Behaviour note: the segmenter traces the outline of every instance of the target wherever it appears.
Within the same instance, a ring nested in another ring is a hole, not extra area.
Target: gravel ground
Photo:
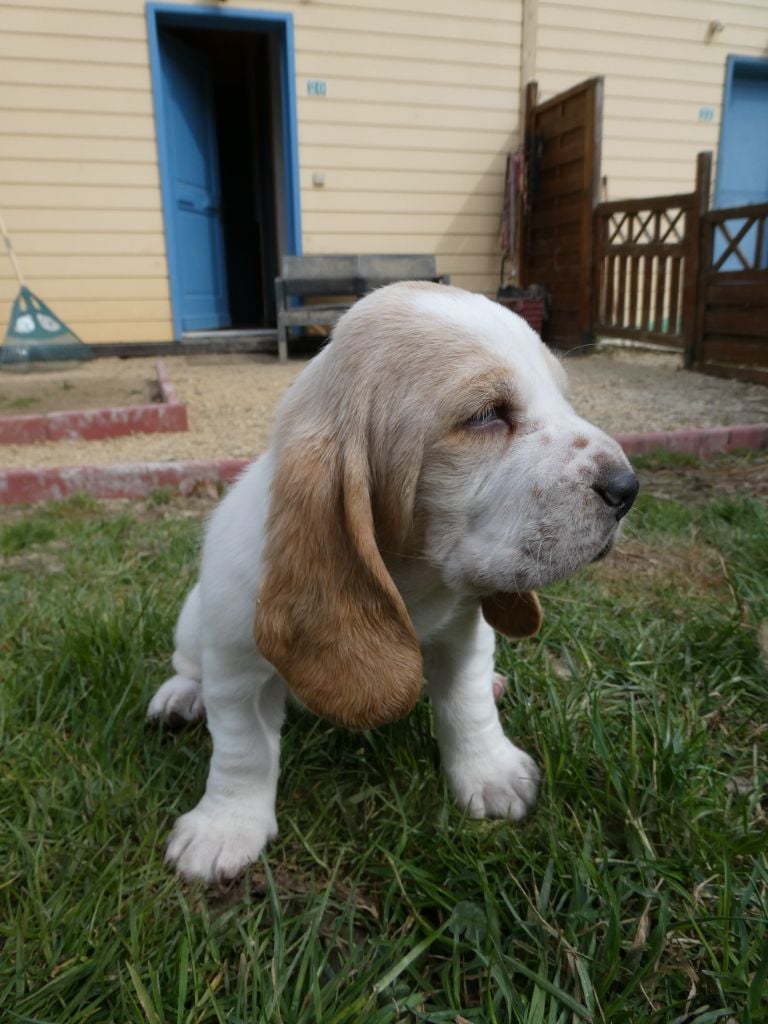
[[[31,445],[0,445],[0,465],[7,468],[118,464],[151,461],[251,457],[266,447],[276,403],[306,362],[297,358],[282,366],[272,356],[199,356],[166,358],[168,374],[181,400],[188,402],[189,432],[134,436],[91,442],[69,441]],[[605,347],[589,357],[574,357],[566,361],[573,404],[580,413],[611,433],[762,422],[768,422],[768,388],[682,371],[679,355]],[[98,359],[72,370],[36,375],[39,388],[65,393],[68,401],[103,380],[104,394],[136,388],[155,378],[156,359],[109,359]],[[0,398],[8,402],[11,386],[7,375],[0,375]],[[62,381],[66,379],[74,386],[63,388]],[[81,407],[59,404],[59,409]],[[10,413],[7,403],[0,411]]]

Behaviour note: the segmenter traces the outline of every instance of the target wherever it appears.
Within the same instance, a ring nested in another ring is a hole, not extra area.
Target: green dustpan
[[[8,326],[3,344],[0,350],[0,367],[22,369],[25,364],[60,362],[75,360],[81,361],[92,358],[94,353],[49,307],[26,286],[4,225],[0,217],[0,233],[3,237],[13,266],[19,281],[20,289],[14,301]]]

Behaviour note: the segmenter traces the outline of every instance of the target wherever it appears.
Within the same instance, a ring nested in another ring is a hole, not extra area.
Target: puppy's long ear
[[[511,639],[533,636],[539,631],[543,618],[541,607],[537,595],[533,592],[521,594],[508,594],[499,592],[483,598],[481,602],[482,613],[486,621],[498,632]]]
[[[367,463],[361,445],[323,440],[295,440],[279,457],[273,480],[263,580],[258,594],[254,635],[259,650],[280,672],[290,689],[312,712],[350,729],[364,729],[392,722],[407,713],[418,699],[422,683],[422,663],[419,645],[405,605],[381,558],[375,535]]]

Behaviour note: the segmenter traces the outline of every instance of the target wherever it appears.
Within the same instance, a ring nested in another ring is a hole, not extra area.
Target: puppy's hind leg
[[[147,715],[148,719],[160,719],[168,728],[175,729],[181,728],[204,717],[205,713],[202,692],[202,674],[199,636],[201,628],[199,585],[196,585],[187,596],[175,628],[175,648],[172,663],[176,673],[161,685],[148,706]]]

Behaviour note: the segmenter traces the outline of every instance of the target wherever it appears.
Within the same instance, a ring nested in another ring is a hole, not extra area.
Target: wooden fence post
[[[696,168],[696,184],[693,203],[686,228],[685,276],[682,312],[684,347],[684,364],[687,369],[694,365],[701,338],[703,291],[703,283],[700,272],[702,260],[702,243],[706,238],[706,233],[703,229],[702,219],[709,209],[709,200],[711,185],[712,161],[712,153],[707,151],[698,154]]]
[[[532,283],[529,279],[529,267],[531,242],[530,205],[531,200],[530,191],[533,182],[535,148],[533,142],[533,114],[538,101],[538,85],[536,81],[532,81],[526,84],[525,93],[525,103],[522,144],[525,157],[526,191],[525,201],[521,206],[521,223],[519,233],[519,245],[518,260],[520,283],[522,287],[526,288]]]

